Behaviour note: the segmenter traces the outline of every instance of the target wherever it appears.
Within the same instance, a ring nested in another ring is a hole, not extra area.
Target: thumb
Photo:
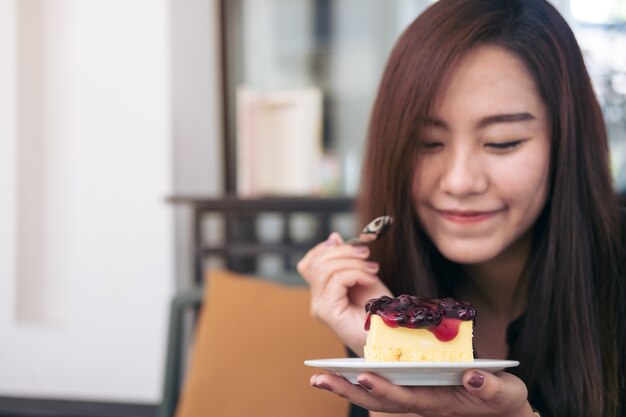
[[[340,234],[337,232],[332,232],[329,236],[326,241],[327,245],[332,246],[339,245],[344,243],[344,241]]]
[[[468,392],[486,402],[497,406],[506,404],[511,405],[521,405],[525,403],[527,398],[527,389],[524,383],[520,379],[513,375],[505,372],[500,372],[493,374],[485,371],[477,370],[469,370],[464,373],[463,380],[463,384]]]

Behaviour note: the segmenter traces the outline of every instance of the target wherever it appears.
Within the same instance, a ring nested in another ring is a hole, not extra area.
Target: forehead
[[[522,60],[515,54],[501,47],[492,45],[483,45],[475,48],[466,53],[453,69],[442,86],[433,107],[433,117],[446,119],[471,118],[482,117],[493,114],[504,113],[533,112],[537,118],[545,118],[545,107],[532,77]]]

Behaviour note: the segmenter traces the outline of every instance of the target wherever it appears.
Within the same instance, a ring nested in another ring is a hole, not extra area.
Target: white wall
[[[164,360],[168,303],[173,291],[174,276],[173,211],[164,201],[172,192],[172,125],[170,87],[170,3],[166,0],[0,0],[0,396],[19,396],[145,402],[159,401]]]
[[[171,26],[171,69],[173,156],[174,164],[173,181],[174,193],[178,195],[209,196],[219,195],[223,192],[222,127],[219,46],[219,17],[218,0],[170,0]],[[176,282],[179,287],[187,287],[193,279],[193,260],[192,236],[190,228],[192,214],[188,207],[176,207],[175,217],[176,263]]]
[[[190,195],[213,195],[221,193],[223,180],[222,175],[223,168],[221,142],[222,128],[219,47],[219,19],[218,0],[170,0],[171,28],[171,68],[173,127],[174,185],[175,193]]]

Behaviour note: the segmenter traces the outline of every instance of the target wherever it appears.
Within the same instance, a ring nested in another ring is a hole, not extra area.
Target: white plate
[[[358,375],[365,372],[375,373],[387,379],[396,385],[415,386],[429,386],[462,385],[462,374],[469,369],[479,369],[492,372],[519,365],[519,361],[503,360],[477,359],[472,362],[418,362],[367,362],[362,358],[338,358],[334,359],[307,360],[303,363],[309,366],[322,368],[330,372],[343,377],[352,383],[356,385]]]

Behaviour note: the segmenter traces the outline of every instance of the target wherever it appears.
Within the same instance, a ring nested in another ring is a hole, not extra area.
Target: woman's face
[[[527,69],[519,58],[502,48],[494,46],[480,46],[470,52],[463,58],[439,97],[424,133],[422,149],[413,182],[413,197],[419,219],[429,237],[444,256],[453,261],[464,264],[478,264],[493,260],[516,247],[528,234],[546,202],[548,185],[550,150],[549,123],[545,106]]]

